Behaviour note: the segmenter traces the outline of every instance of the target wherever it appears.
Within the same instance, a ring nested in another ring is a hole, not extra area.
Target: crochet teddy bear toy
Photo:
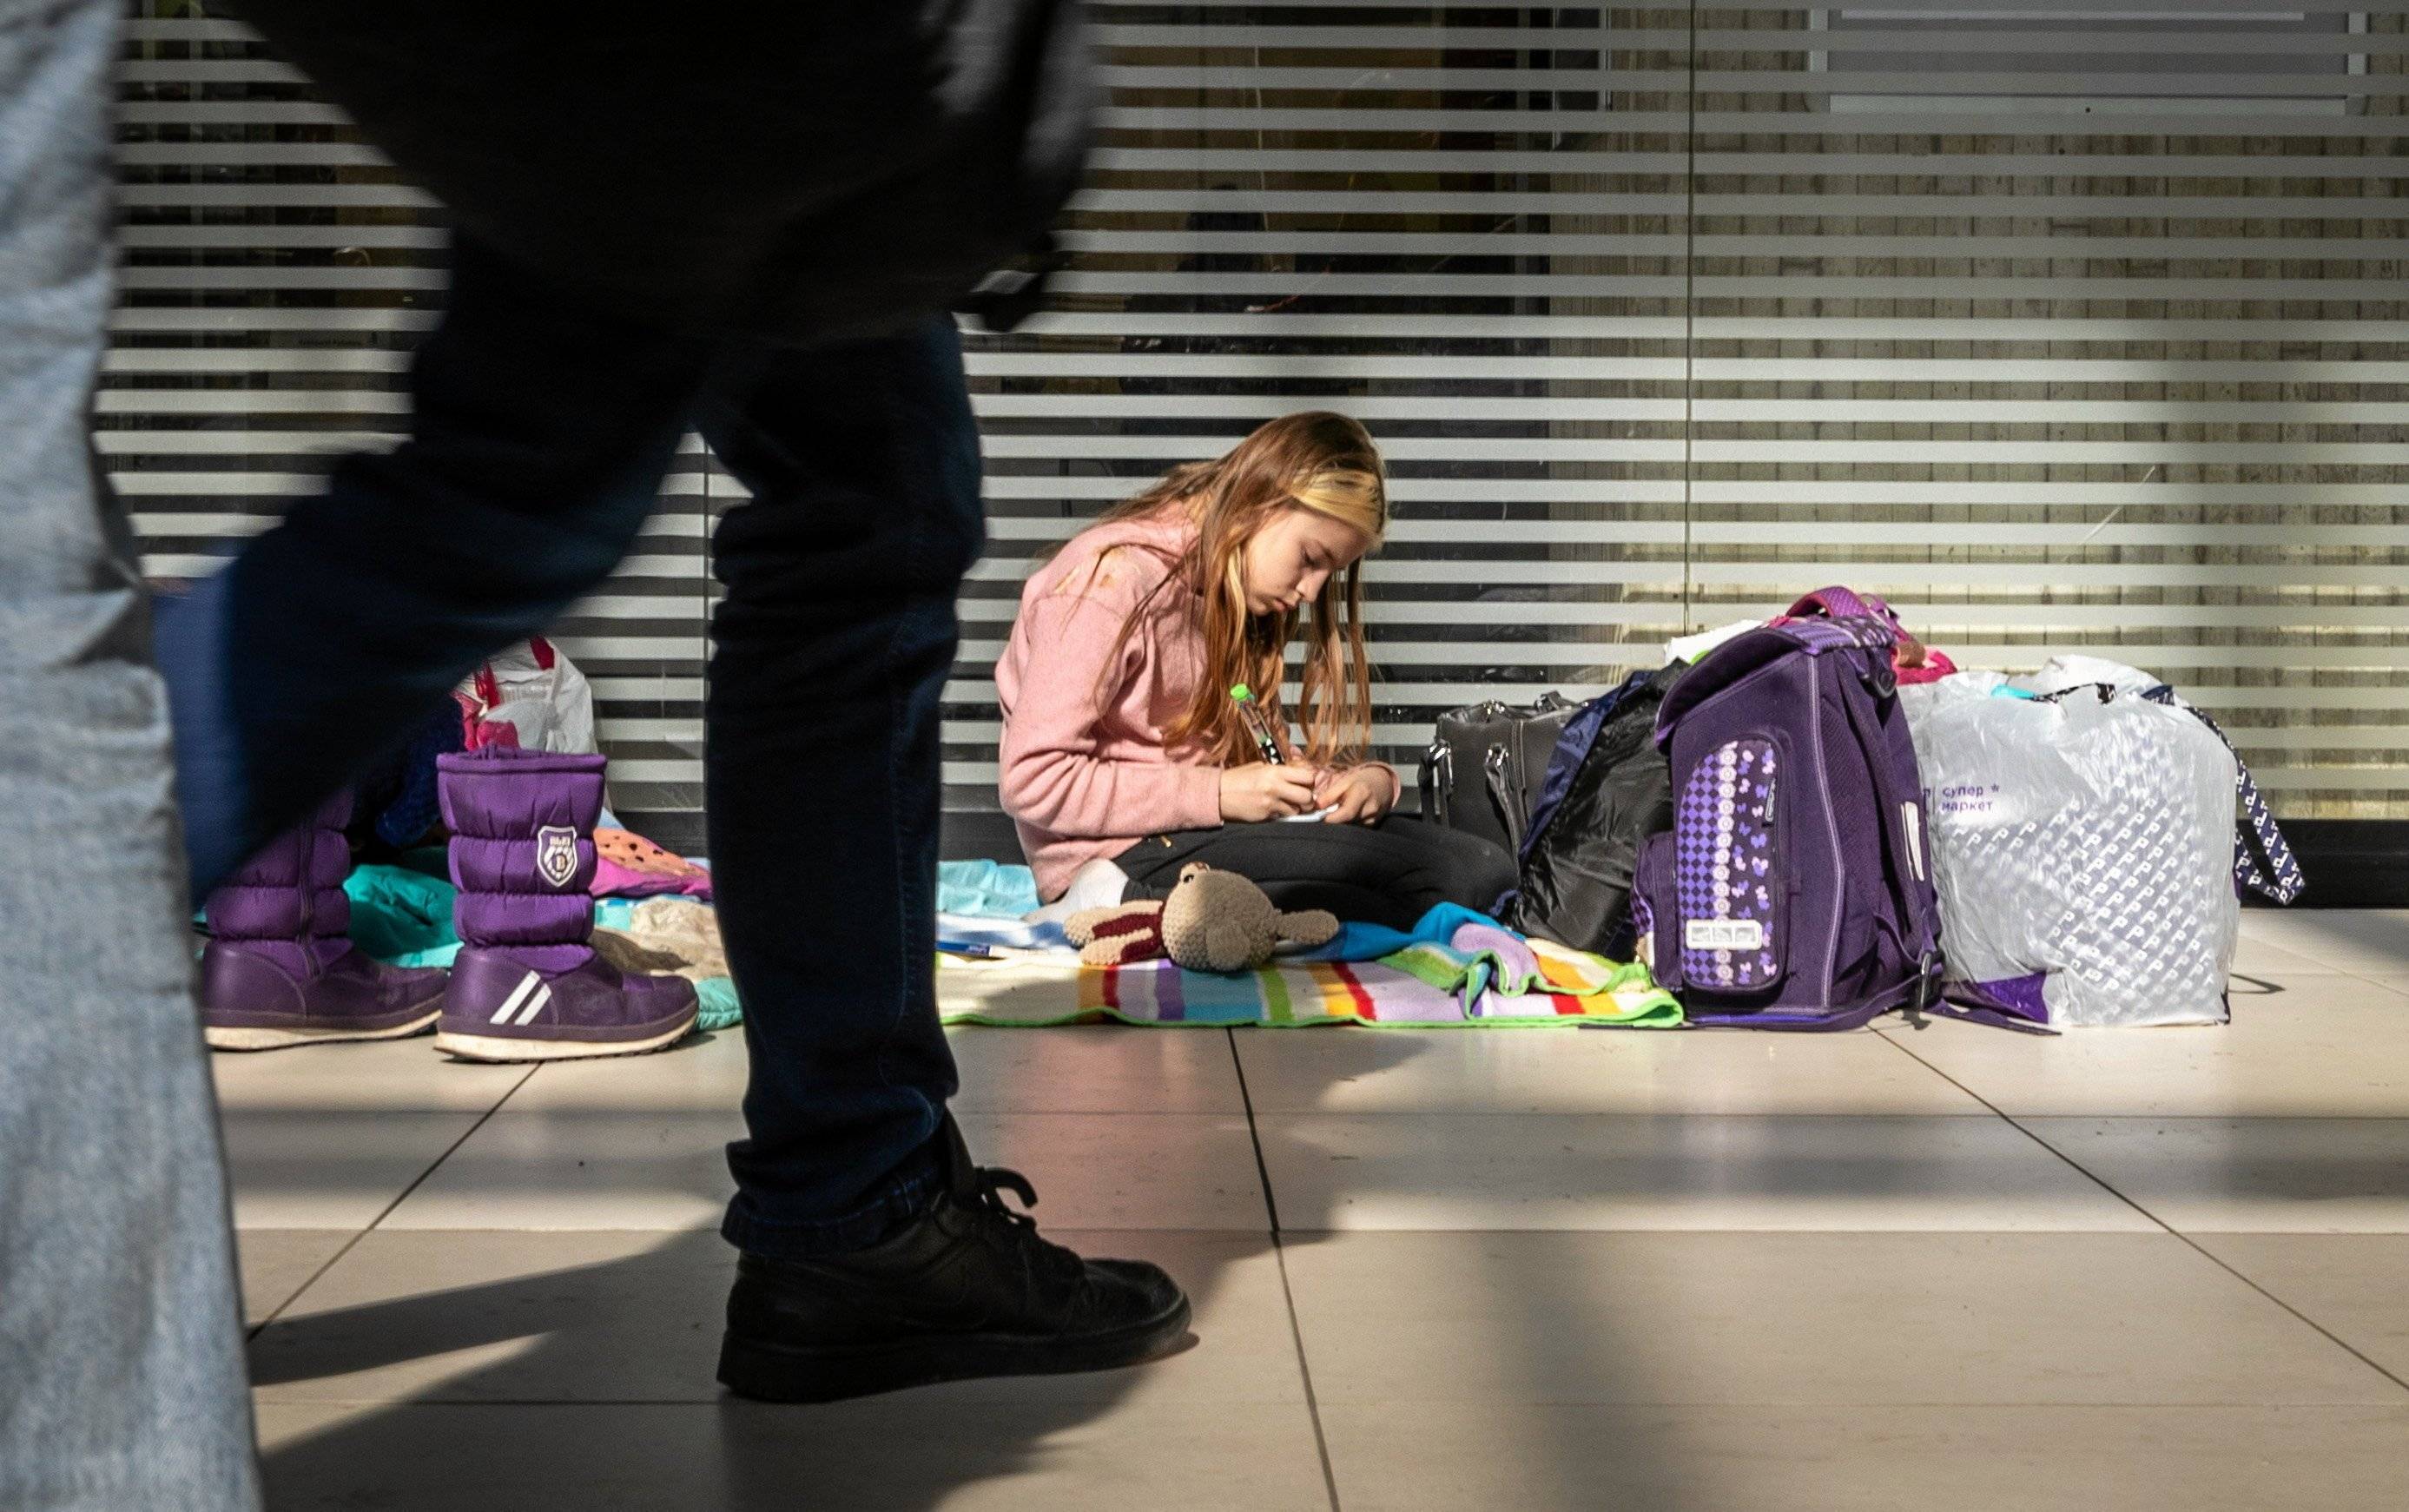
[[[1087,965],[1112,966],[1167,957],[1188,970],[1227,973],[1263,965],[1283,943],[1320,945],[1335,937],[1339,921],[1325,910],[1280,913],[1260,887],[1243,876],[1197,862],[1186,867],[1166,900],[1135,901],[1073,914],[1064,927]]]

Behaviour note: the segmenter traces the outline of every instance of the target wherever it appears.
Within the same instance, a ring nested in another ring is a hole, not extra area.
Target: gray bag
[[[1533,805],[1565,726],[1582,706],[1551,690],[1531,706],[1513,706],[1495,699],[1442,713],[1421,768],[1421,814],[1423,819],[1487,839],[1514,855],[1520,852]]]

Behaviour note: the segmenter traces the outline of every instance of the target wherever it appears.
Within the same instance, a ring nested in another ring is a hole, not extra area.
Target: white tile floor
[[[1031,1175],[1050,1231],[1089,1249],[1159,1260],[1196,1296],[1195,1346],[1139,1373],[960,1385],[820,1410],[722,1402],[710,1377],[730,1256],[714,1235],[744,1068],[732,1034],[642,1059],[528,1071],[449,1064],[420,1042],[220,1058],[272,1507],[415,1509],[824,1508],[835,1512],[1630,1508],[1649,1512],[2409,1507],[2409,914],[2250,914],[2232,1026],[2034,1039],[1951,1023],[1837,1036],[1069,1030],[961,1032],[962,1122],[982,1157]]]

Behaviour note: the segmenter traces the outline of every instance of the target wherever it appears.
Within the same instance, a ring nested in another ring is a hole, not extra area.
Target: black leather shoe
[[[933,1204],[903,1230],[868,1249],[819,1260],[787,1260],[744,1253],[731,1294],[717,1378],[738,1396],[780,1403],[827,1402],[959,1378],[1084,1372],[1132,1365],[1164,1354],[1185,1336],[1190,1318],[1190,1302],[1166,1273],[1145,1261],[1090,1260],[1038,1236],[1033,1218],[1005,1204],[1004,1192],[1034,1206],[1036,1196],[1024,1177],[1010,1171],[974,1167],[950,1117],[940,1135],[948,1155],[947,1180]]]

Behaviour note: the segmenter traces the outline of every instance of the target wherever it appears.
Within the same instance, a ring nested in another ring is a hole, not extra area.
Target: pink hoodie
[[[1117,856],[1148,834],[1220,826],[1220,770],[1193,748],[1167,749],[1162,732],[1187,706],[1204,669],[1197,594],[1176,583],[1148,599],[1188,550],[1195,536],[1194,524],[1176,517],[1097,526],[1079,535],[1030,579],[995,680],[1002,710],[1001,794],[1046,900],[1059,899],[1080,866],[1094,857]],[[1144,603],[1148,613],[1123,643],[1120,631]]]

